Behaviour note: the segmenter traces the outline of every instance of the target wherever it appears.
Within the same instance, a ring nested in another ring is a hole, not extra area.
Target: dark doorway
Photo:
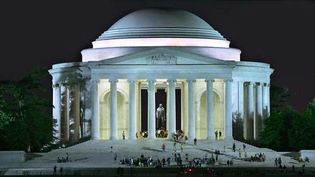
[[[176,101],[176,130],[181,130],[181,89],[176,89],[176,99],[175,97]]]
[[[167,115],[166,117],[167,113],[167,95],[165,91],[165,89],[157,89],[157,91],[155,95],[155,110],[157,113],[157,109],[161,103],[164,110],[164,120],[157,120],[156,118],[156,128],[157,130],[161,130],[162,129],[167,130]]]
[[[147,131],[148,123],[148,94],[147,89],[141,89],[141,131]],[[167,94],[165,91],[165,89],[157,89],[155,100],[156,100],[155,104],[156,110],[155,108],[155,112],[159,105],[160,104],[162,104],[164,108],[165,112],[165,115],[167,115]],[[176,130],[181,130],[181,89],[176,89],[175,96],[176,94]],[[166,128],[167,130],[167,126],[166,124]]]
[[[141,130],[142,132],[147,131],[148,123],[147,119],[148,111],[147,112],[148,104],[148,93],[146,89],[141,89]]]

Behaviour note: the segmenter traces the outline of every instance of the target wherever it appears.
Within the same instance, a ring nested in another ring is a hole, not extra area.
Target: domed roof
[[[148,9],[144,9],[133,12],[129,14],[122,18],[109,28],[112,30],[116,29],[135,28],[160,28],[164,27],[171,28],[173,27],[178,28],[197,28],[208,29],[213,30],[213,28],[203,20],[199,17],[189,12],[184,10],[172,9],[165,9],[152,8]]]
[[[137,38],[147,38],[174,37],[195,38],[210,39],[225,40],[225,38],[218,32],[212,28],[209,24],[199,17],[189,12],[184,10],[172,9],[150,8],[148,9],[144,9],[133,12],[125,16],[118,21],[114,24],[97,39],[98,40],[116,39]]]

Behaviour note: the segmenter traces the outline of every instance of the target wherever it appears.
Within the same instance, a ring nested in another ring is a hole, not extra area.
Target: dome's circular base
[[[104,40],[94,41],[93,44],[93,48],[99,48],[120,47],[147,47],[174,46],[190,46],[195,47],[193,46],[204,47],[217,47],[228,48],[230,42],[228,41],[219,40],[211,39],[206,39],[186,38],[132,38],[128,39],[120,39]]]

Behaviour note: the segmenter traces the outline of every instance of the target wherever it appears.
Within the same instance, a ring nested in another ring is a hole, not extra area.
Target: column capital
[[[195,83],[196,81],[196,79],[187,79],[186,81],[190,83]]]
[[[256,85],[257,87],[261,87],[265,84],[262,82],[257,82]]]
[[[58,82],[57,83],[53,83],[52,86],[52,88],[56,88],[60,87],[61,84]]]
[[[170,83],[171,82],[176,83],[178,81],[175,79],[168,79],[167,82]]]
[[[247,81],[246,84],[249,85],[253,85],[254,82],[252,81]]]
[[[157,81],[154,79],[147,79],[148,84],[151,84],[149,83],[153,84]]]
[[[129,79],[126,81],[130,84],[133,84],[137,81],[134,79]]]
[[[117,83],[119,81],[116,79],[109,79],[109,82],[112,83]]]
[[[91,79],[90,82],[96,84],[100,82],[100,80],[98,79]]]
[[[205,82],[209,83],[207,82],[213,82],[211,83],[215,82],[215,79],[212,79],[208,78],[210,79],[205,79]]]
[[[233,82],[233,79],[224,79],[224,82]]]

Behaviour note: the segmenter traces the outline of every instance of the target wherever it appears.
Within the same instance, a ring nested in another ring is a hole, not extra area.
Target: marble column
[[[247,126],[246,124],[247,130],[247,140],[252,140],[254,135],[253,129],[254,107],[254,98],[253,83],[251,82],[248,83],[248,87],[247,104],[248,107],[247,112]]]
[[[225,117],[226,115],[225,119],[226,131],[225,129],[226,134],[225,135],[225,139],[233,139],[232,128],[232,80],[225,80],[225,112],[226,110]]]
[[[238,100],[238,113],[239,113],[241,118],[243,118],[244,114],[244,83],[243,81],[239,81],[238,88],[239,93]]]
[[[254,121],[254,139],[256,140],[258,137],[262,127],[262,118],[263,114],[262,97],[262,83],[258,83],[256,87],[256,115]]]
[[[54,137],[58,138],[57,139],[56,142],[59,142],[61,139],[61,91],[60,84],[53,84],[53,112],[54,124],[55,122],[54,127],[56,131],[54,133]]]
[[[156,137],[156,126],[155,109],[155,80],[148,80],[148,139],[155,139]]]
[[[117,108],[117,80],[114,79],[109,81],[110,83],[110,127],[110,139],[112,140],[116,140],[118,138],[117,135],[118,126],[117,121],[118,123]]]
[[[244,102],[245,98],[244,90],[245,86],[243,85],[245,85],[243,81],[239,81],[238,88],[239,93],[237,94],[239,94],[238,99],[238,112],[240,117],[243,121],[243,137],[245,140],[247,136],[246,119],[247,121],[246,115],[245,100]]]
[[[64,142],[68,142],[69,140],[70,135],[69,128],[69,122],[70,104],[69,105],[70,97],[69,89],[67,85],[63,85],[63,114],[61,127],[62,133],[62,141]]]
[[[81,85],[77,84],[75,85],[74,86],[74,101],[73,105],[74,111],[74,120],[75,118],[74,124],[75,122],[74,131],[74,141],[76,141],[80,139],[80,86]]]
[[[135,140],[136,138],[136,128],[137,124],[136,117],[136,109],[135,88],[135,81],[133,80],[128,80],[129,84],[129,140]]]
[[[92,80],[91,83],[91,99],[92,111],[91,134],[91,138],[95,140],[96,140],[100,139],[100,135],[99,116],[99,101],[98,88],[99,80]]]
[[[168,138],[171,139],[172,137],[172,133],[175,133],[176,131],[176,101],[175,88],[176,80],[168,80],[168,87],[169,103],[168,107],[170,108],[168,109],[169,115],[169,121],[168,130]]]
[[[212,140],[216,139],[215,138],[214,129],[214,99],[213,88],[213,84],[214,80],[206,80],[207,86],[207,139]]]
[[[270,115],[270,84],[268,83],[266,84],[267,90],[267,117],[271,116]]]
[[[267,94],[267,88],[266,84],[262,83],[262,88],[263,86],[262,91],[262,95],[263,99],[262,100],[263,116],[262,118],[263,118],[262,120],[264,121],[265,118],[266,120],[267,116],[267,106],[268,108],[267,103],[267,99],[268,101]],[[264,124],[262,124],[262,128],[264,128]]]
[[[194,86],[195,80],[190,80],[186,81],[188,82],[188,117],[189,121],[188,133],[189,139],[192,140],[195,138],[195,107],[194,90]]]

